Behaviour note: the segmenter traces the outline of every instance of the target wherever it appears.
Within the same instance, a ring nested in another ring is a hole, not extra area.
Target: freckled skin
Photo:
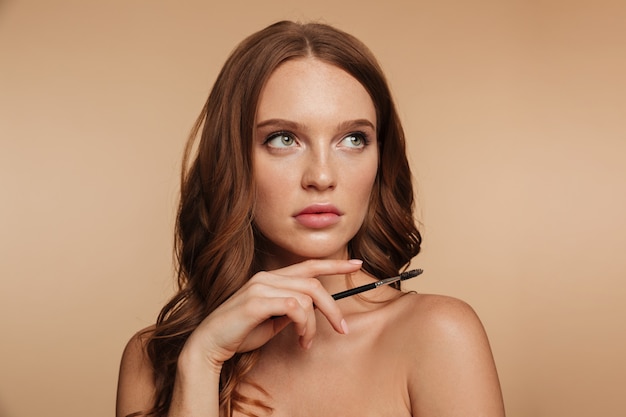
[[[359,82],[341,69],[313,58],[306,58],[286,62],[273,73],[261,93],[256,119],[255,138],[253,152],[255,181],[257,189],[255,224],[274,246],[274,255],[282,260],[283,265],[267,265],[270,269],[310,258],[345,259],[347,244],[360,228],[368,208],[368,202],[377,171],[378,155],[376,140],[376,111],[370,96]],[[328,227],[316,229],[303,226],[294,219],[294,215],[314,203],[329,204],[341,211],[338,221]],[[356,131],[367,136],[368,145],[361,137],[353,136]],[[277,132],[283,132],[279,138],[266,139]]]

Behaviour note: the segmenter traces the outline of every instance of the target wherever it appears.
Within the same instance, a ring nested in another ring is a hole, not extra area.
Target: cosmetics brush
[[[401,273],[400,275],[384,279],[375,282],[350,289],[332,295],[333,299],[337,300],[354,295],[377,288],[380,286],[387,285],[395,282],[402,281],[415,277],[421,274],[424,271],[421,269],[414,269]]]

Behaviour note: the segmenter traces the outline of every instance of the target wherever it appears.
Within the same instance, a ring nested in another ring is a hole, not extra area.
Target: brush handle
[[[377,288],[377,283],[371,283],[362,286],[346,290],[332,295],[332,296],[334,300],[338,300],[347,297],[358,294],[362,292]]]
[[[395,282],[408,279],[419,275],[424,271],[421,269],[415,269],[408,271],[404,272],[398,276],[393,277],[384,279],[379,281],[354,288],[343,291],[332,295],[333,299],[337,300],[361,293],[367,291],[371,290],[383,285],[387,285]]]

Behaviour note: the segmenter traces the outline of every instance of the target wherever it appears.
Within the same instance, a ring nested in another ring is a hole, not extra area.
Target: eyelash
[[[263,144],[268,146],[271,141],[281,136],[289,138],[294,141],[296,141],[295,135],[293,133],[286,131],[279,131],[271,133],[267,136]],[[371,142],[368,136],[365,132],[359,131],[349,133],[340,140],[343,141],[348,138],[353,137],[357,138],[363,141],[362,148],[368,146]]]
[[[268,146],[270,142],[278,137],[282,137],[281,136],[290,138],[290,139],[295,141],[295,135],[290,132],[286,131],[278,131],[272,133],[267,136],[263,144],[267,146]]]
[[[342,141],[350,137],[353,137],[361,139],[363,143],[363,147],[365,147],[369,145],[370,144],[370,140],[368,136],[365,132],[357,131],[356,132],[352,132],[344,136],[343,140]]]

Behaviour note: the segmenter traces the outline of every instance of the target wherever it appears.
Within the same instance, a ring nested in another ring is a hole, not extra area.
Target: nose
[[[310,189],[322,191],[335,188],[337,183],[337,168],[331,153],[328,149],[310,149],[306,156],[306,160],[302,178],[302,187],[306,189]]]

